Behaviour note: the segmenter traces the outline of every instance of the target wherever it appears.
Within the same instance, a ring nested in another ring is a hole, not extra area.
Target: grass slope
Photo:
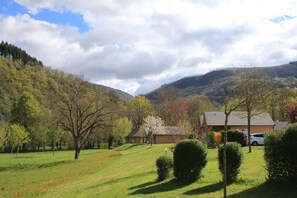
[[[39,153],[32,153],[20,154],[19,158],[6,154],[0,154],[0,197],[129,197],[185,197],[189,196],[210,197],[222,197],[222,191],[221,176],[218,170],[217,157],[217,149],[208,150],[208,163],[203,171],[203,177],[199,180],[193,183],[181,183],[171,179],[159,183],[155,181],[157,177],[155,164],[155,160],[164,153],[165,148],[171,145],[136,145],[128,144],[111,151],[105,150],[86,150],[82,151],[80,160],[74,161],[72,151],[57,152],[54,157],[51,152]],[[297,193],[297,189],[289,185],[283,186],[266,184],[265,181],[266,174],[264,166],[263,153],[263,147],[254,147],[251,154],[247,153],[247,148],[243,148],[244,158],[239,181],[236,183],[228,186],[228,194],[232,197],[295,197]]]

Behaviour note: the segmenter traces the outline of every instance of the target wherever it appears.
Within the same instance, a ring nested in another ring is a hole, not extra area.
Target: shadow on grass
[[[193,183],[194,182],[182,181],[178,181],[175,179],[173,179],[164,183],[159,183],[155,185],[151,186],[149,186],[149,185],[157,183],[158,182],[149,182],[139,185],[138,185],[140,189],[137,190],[129,194],[129,195],[148,194],[156,193],[161,192],[170,191],[185,187]],[[135,189],[137,186],[136,187],[132,187],[131,189]],[[148,186],[150,187],[145,187]],[[143,188],[144,187],[146,188]]]
[[[30,166],[26,164],[14,164],[10,166],[0,167],[0,172],[4,171],[13,170],[20,170],[30,168]]]
[[[62,160],[64,161],[59,161],[55,162],[45,163],[38,166],[38,168],[43,168],[52,167],[64,164],[68,164],[73,162],[73,160],[68,160],[66,161]]]
[[[130,144],[132,145],[123,146],[119,148],[115,148],[114,150],[119,151],[124,151],[129,149],[135,147],[143,145],[144,144]]]
[[[142,177],[148,175],[149,175],[155,172],[156,171],[148,171],[150,172],[143,173],[127,176],[128,177],[116,178],[112,179],[103,183],[94,185],[87,188],[88,189],[96,188],[106,185],[115,184],[117,183],[128,179],[137,178],[141,176]]]
[[[129,190],[135,190],[133,189],[143,188],[154,184],[158,183],[157,179],[156,181],[152,181],[141,184],[133,187],[129,188]]]
[[[286,184],[288,185],[282,184],[278,184],[264,183],[262,184],[257,186],[253,188],[228,196],[228,197],[233,198],[238,198],[236,197],[245,198],[251,197],[256,198],[268,198],[272,197],[277,198],[284,198],[282,197],[289,198],[296,198],[297,196],[297,184]]]
[[[206,186],[201,187],[190,191],[183,193],[186,195],[198,195],[210,193],[217,191],[222,189],[223,185],[222,182],[220,182]]]
[[[18,159],[25,159],[36,158],[34,157],[25,156],[21,156],[15,157],[17,156],[12,156],[13,158]]]
[[[73,162],[73,160],[69,160],[65,161],[60,161],[47,163],[39,164],[22,164],[20,163],[16,164],[12,164],[9,166],[0,167],[0,172],[5,171],[12,170],[16,171],[26,169],[30,169],[41,168],[54,167],[59,165],[68,164]]]

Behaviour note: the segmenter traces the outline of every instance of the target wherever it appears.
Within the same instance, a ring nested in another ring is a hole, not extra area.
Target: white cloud
[[[205,0],[201,1],[187,0],[152,0],[148,1],[126,0],[75,1],[69,0],[36,1],[32,0],[15,0],[33,14],[42,9],[48,9],[62,13],[65,10],[81,14],[90,28],[89,32],[79,33],[78,28],[58,25],[32,19],[29,15],[7,16],[0,17],[0,31],[2,38],[23,48],[46,64],[65,71],[84,75],[93,82],[99,82],[105,85],[125,90],[133,94],[145,93],[161,85],[185,76],[200,74],[221,67],[251,65],[272,65],[285,63],[296,59],[297,55],[297,20],[296,16],[297,6],[296,1],[286,0],[281,1],[277,0],[243,0],[239,1],[231,0]]]

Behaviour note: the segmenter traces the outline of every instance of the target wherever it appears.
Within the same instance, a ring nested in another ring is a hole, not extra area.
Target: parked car
[[[264,143],[264,133],[253,133],[252,135],[251,133],[250,139],[251,145],[255,146],[259,145],[263,145]]]

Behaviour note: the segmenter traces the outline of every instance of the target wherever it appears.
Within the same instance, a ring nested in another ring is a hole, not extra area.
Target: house
[[[202,125],[201,128],[203,132],[218,131],[224,130],[225,117],[225,113],[221,111],[212,111],[208,112],[205,112],[203,118],[201,118]],[[253,115],[251,119],[251,133],[264,132],[273,131],[275,123],[273,121],[270,115],[266,112],[263,112],[259,113]],[[246,131],[247,129],[248,121],[247,116],[247,112],[243,111],[232,111],[228,118],[228,130]]]
[[[287,121],[276,121],[275,123],[274,130],[280,130],[288,126],[289,124],[289,122]]]
[[[175,143],[179,141],[188,137],[185,133],[184,130],[178,127],[172,126],[163,126],[165,127],[160,127],[160,129],[155,131],[153,134],[153,143],[156,144]],[[134,142],[137,143],[146,143],[148,140],[149,142],[149,137],[142,131],[138,131],[133,137],[134,137]]]

